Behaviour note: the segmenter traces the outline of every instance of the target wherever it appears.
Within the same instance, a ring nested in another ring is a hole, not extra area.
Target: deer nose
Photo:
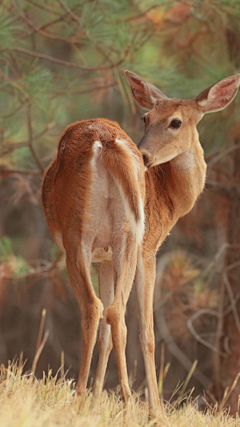
[[[145,167],[147,167],[147,163],[148,165],[149,160],[148,156],[146,154],[142,154],[143,160]]]

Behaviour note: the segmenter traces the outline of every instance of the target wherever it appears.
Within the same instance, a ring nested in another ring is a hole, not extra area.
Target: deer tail
[[[115,139],[110,146],[105,145],[102,150],[102,157],[105,165],[108,171],[113,178],[121,194],[125,208],[126,214],[128,217],[132,228],[136,234],[139,242],[141,242],[144,231],[144,209],[143,205],[144,189],[144,167],[140,153],[130,145],[128,141],[119,139]]]

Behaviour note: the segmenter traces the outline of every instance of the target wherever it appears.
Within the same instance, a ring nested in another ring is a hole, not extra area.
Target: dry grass
[[[140,401],[136,395],[131,398],[127,405],[124,405],[119,396],[103,392],[98,400],[94,402],[89,391],[84,399],[76,396],[74,382],[64,379],[60,380],[52,376],[50,371],[47,377],[44,373],[42,381],[35,379],[33,375],[22,374],[22,368],[14,364],[6,368],[1,366],[0,379],[0,427],[52,427],[56,426],[73,427],[84,427],[129,426],[133,427],[138,426],[201,427],[240,426],[240,420],[235,420],[223,413],[209,412],[203,413],[197,410],[196,404],[187,403],[177,409],[172,405],[167,404],[162,412],[157,415],[155,420],[148,421],[148,408],[146,404]]]

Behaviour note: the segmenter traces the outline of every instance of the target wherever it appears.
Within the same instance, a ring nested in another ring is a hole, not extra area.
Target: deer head
[[[145,124],[145,132],[138,146],[143,156],[144,162],[146,167],[150,167],[170,161],[181,154],[192,149],[195,144],[200,144],[197,131],[196,126],[205,113],[213,112],[222,110],[233,100],[237,93],[240,82],[240,74],[235,75],[224,79],[200,93],[195,99],[185,100],[174,98],[170,99],[161,92],[158,88],[142,79],[137,75],[125,70],[125,74],[132,91],[133,95],[139,106],[149,111],[143,117]]]

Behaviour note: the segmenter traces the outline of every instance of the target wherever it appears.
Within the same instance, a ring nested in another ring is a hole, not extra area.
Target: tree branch
[[[236,306],[236,303],[232,289],[227,275],[226,271],[223,272],[223,277],[224,281],[228,294],[231,305],[232,310],[237,330],[240,332],[240,323]]]
[[[240,144],[236,144],[236,145],[231,146],[227,148],[224,150],[222,150],[209,161],[208,162],[208,167],[210,168],[214,165],[222,158],[233,151],[240,148]]]
[[[6,155],[17,149],[19,149],[23,147],[25,147],[29,145],[29,140],[25,141],[24,141],[17,143],[13,143],[8,146],[8,148],[0,153],[2,155],[0,156]],[[33,141],[44,135],[49,129],[49,128],[48,124],[45,129],[43,131],[38,134],[34,136],[32,136],[32,141]]]
[[[34,157],[35,161],[38,166],[41,173],[44,173],[44,168],[34,148],[32,143],[33,141],[32,131],[31,114],[31,106],[30,104],[28,109],[27,116],[27,121],[29,136],[29,140],[28,145],[33,157]]]
[[[96,67],[89,67],[81,66],[78,64],[69,61],[65,61],[51,56],[28,50],[24,48],[16,47],[11,50],[15,51],[20,52],[29,56],[30,56],[46,60],[51,62],[54,63],[72,68],[78,69],[84,71],[94,71],[109,70],[117,67],[123,63],[128,55],[130,50],[130,45],[127,45],[124,55],[119,61],[108,66],[104,66],[100,65]]]
[[[49,13],[54,14],[58,16],[61,16],[61,13],[56,10],[52,9],[49,7],[48,7],[41,2],[41,4],[37,1],[31,0],[27,0],[27,2],[35,6],[40,9],[45,10],[47,12],[51,12]]]
[[[138,20],[142,18],[146,17],[146,14],[153,10],[157,8],[159,8],[159,4],[151,6],[149,8],[137,15],[119,20],[116,21],[116,23],[127,22]],[[149,18],[148,18],[149,20],[151,19]]]
[[[164,341],[167,347],[171,353],[180,364],[185,368],[188,373],[192,366],[192,361],[185,355],[176,343],[173,338],[168,328],[166,320],[164,314],[164,308],[162,307],[156,311],[154,306],[154,322],[156,326],[159,331],[161,337]],[[206,390],[209,384],[209,380],[202,372],[199,368],[196,368],[193,375]]]
[[[63,9],[71,16],[72,20],[73,20],[79,24],[80,24],[80,20],[78,16],[69,8],[65,4],[62,0],[58,0],[58,2]]]
[[[8,167],[4,165],[0,165],[0,176],[8,179],[9,175],[15,174],[26,175],[38,176],[42,173],[41,172],[33,170],[16,169],[8,168]]]
[[[197,319],[199,317],[204,314],[207,314],[218,318],[219,316],[218,312],[207,308],[204,308],[204,309],[197,311],[191,318],[187,320],[187,325],[190,331],[197,341],[198,341],[202,344],[210,349],[214,352],[219,352],[219,354],[223,357],[227,357],[226,354],[220,351],[214,346],[200,336],[195,329],[193,325],[193,321]]]
[[[32,29],[36,32],[44,37],[54,40],[65,41],[63,42],[74,43],[75,39],[79,39],[83,36],[87,34],[85,30],[80,33],[70,37],[66,37],[56,36],[55,35],[45,31],[38,27],[25,15],[18,9],[16,4],[14,0],[12,0],[12,2],[20,18]]]

